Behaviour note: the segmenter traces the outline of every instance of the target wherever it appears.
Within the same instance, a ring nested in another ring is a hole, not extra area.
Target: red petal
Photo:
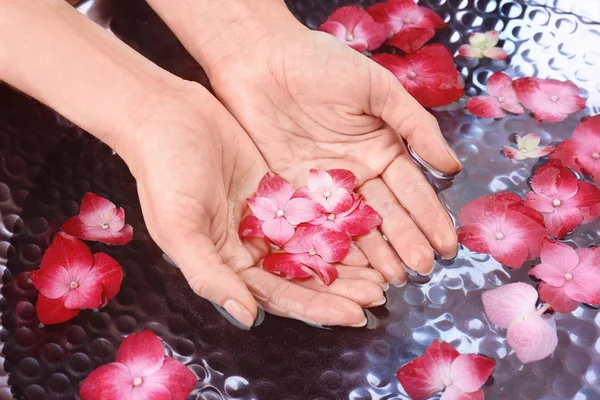
[[[130,225],[125,225],[117,231],[113,230],[111,225],[108,229],[104,229],[101,225],[87,225],[83,223],[79,216],[75,216],[66,221],[62,226],[62,230],[70,235],[86,240],[97,241],[104,243],[116,245],[124,245],[130,243],[133,237],[133,227]]]
[[[417,358],[401,367],[397,373],[397,377],[405,391],[412,400],[426,400],[433,396],[444,388],[443,382],[437,378],[439,373],[435,361],[431,358],[422,356]]]
[[[554,287],[562,287],[565,283],[565,277],[566,273],[572,271],[573,267],[569,266],[565,269],[563,266],[559,267],[555,266],[558,262],[554,261],[551,263],[543,263],[536,266],[531,269],[528,273],[540,279]]]
[[[123,276],[123,271],[120,265],[116,260],[104,253],[94,253],[94,265],[90,273],[91,276],[101,284],[103,290],[103,294],[106,299],[109,300],[115,297],[119,291]]]
[[[486,254],[490,254],[490,237],[488,229],[482,224],[463,225],[457,229],[458,239],[459,243],[460,243],[472,251]]]
[[[323,260],[330,263],[337,262],[343,259],[349,251],[352,241],[350,237],[346,233],[333,231],[319,231],[319,227],[310,228],[314,235],[311,240],[317,255],[323,258]]]
[[[516,319],[534,312],[538,296],[536,290],[531,286],[520,282],[505,285],[492,290],[485,291],[482,296],[482,300],[485,312],[489,320],[496,325],[502,328],[508,328],[512,322]]]
[[[263,270],[270,272],[277,272],[282,273],[285,277],[298,278],[307,278],[311,276],[310,269],[304,268],[304,264],[302,263],[307,257],[303,254],[293,254],[275,253],[267,256],[263,262]]]
[[[289,223],[286,218],[282,217],[277,217],[263,223],[262,229],[266,237],[267,237],[275,243],[280,246],[282,246],[293,237],[294,233],[294,226]]]
[[[102,287],[100,282],[90,279],[85,278],[78,281],[79,287],[75,289],[71,289],[65,296],[64,306],[70,309],[93,308],[99,308],[103,301]]]
[[[558,343],[555,321],[548,315],[541,316],[536,313],[532,313],[524,318],[517,319],[509,326],[507,334],[507,342],[513,349],[521,362],[527,363],[543,359],[551,354],[555,349]]]
[[[575,160],[580,154],[584,154],[588,149],[585,143],[574,139],[569,139],[562,142],[558,143],[554,151],[550,156],[550,160],[560,162],[574,171],[581,172],[579,164]]]
[[[549,234],[559,239],[563,239],[568,233],[572,231],[583,222],[583,216],[580,210],[576,208],[558,207],[552,212],[543,214],[545,223]]]
[[[72,281],[67,271],[63,266],[55,264],[50,264],[45,266],[43,270],[35,270],[30,272],[30,277],[36,289],[43,295],[51,299],[57,299],[66,295],[70,289],[70,285]]]
[[[496,364],[494,360],[488,357],[472,354],[461,355],[452,363],[451,370],[451,377],[452,385],[467,393],[475,392],[485,383],[491,374]]]
[[[526,194],[526,199],[524,202],[525,205],[541,213],[551,213],[555,211],[555,208],[552,203],[552,200],[541,196],[534,192],[530,192]]]
[[[354,31],[355,40],[357,38],[366,41],[367,45],[366,50],[372,51],[378,48],[386,41],[388,34],[388,30],[386,26],[373,21],[365,21],[358,24]]]
[[[500,118],[506,116],[506,114],[503,110],[499,101],[495,97],[489,96],[476,96],[468,99],[467,105],[467,110],[472,114],[479,117],[488,118]]]
[[[128,400],[132,398],[133,379],[127,367],[120,363],[110,363],[99,367],[90,373],[81,384],[79,393],[83,400],[102,400],[111,399]]]
[[[333,36],[341,42],[345,42],[346,40],[348,30],[345,25],[339,22],[331,20],[331,17],[322,24],[317,28],[320,31],[325,32]]]
[[[357,25],[362,22],[366,22],[373,21],[373,18],[364,10],[358,6],[345,6],[337,9],[333,12],[329,18],[329,20],[336,21],[344,25],[347,29],[347,30],[352,32]]]
[[[512,147],[506,146],[504,146],[503,151],[503,152],[508,158],[518,160],[524,160],[528,158],[526,155],[517,149]]]
[[[184,364],[179,361],[169,357],[165,357],[163,364],[160,370],[144,379],[144,383],[162,384],[169,390],[172,400],[185,400],[188,396],[196,384],[198,380],[194,373],[187,368]]]
[[[435,339],[429,346],[425,351],[424,356],[432,359],[439,369],[443,369],[450,368],[452,363],[460,356],[460,353],[452,346],[446,342],[438,339]]]
[[[125,364],[129,369],[132,377],[141,377],[150,375],[157,372],[163,366],[164,352],[161,340],[153,333],[146,329],[144,331],[130,335],[122,342],[117,353],[116,361]]]
[[[536,193],[550,199],[556,199],[565,200],[575,196],[578,190],[578,181],[574,174],[567,168],[562,165],[553,162],[549,162],[540,167],[534,175],[531,182],[532,187]]]
[[[338,276],[338,272],[335,266],[325,261],[319,256],[310,256],[305,258],[303,264],[312,269],[323,283],[328,286],[336,280]]]
[[[107,199],[90,192],[89,192],[84,195],[80,208],[79,216],[84,224],[101,226],[105,221],[105,217],[111,210],[116,208],[115,204],[111,202]],[[122,214],[124,220],[124,213],[123,215]]]
[[[478,390],[474,392],[470,393],[465,393],[461,391],[461,390],[454,386],[449,386],[444,392],[440,399],[441,400],[484,400],[484,394],[483,390]]]
[[[240,225],[239,234],[242,237],[254,237],[261,238],[265,237],[264,232],[263,234],[262,227],[263,221],[260,221],[255,215],[251,214],[243,219]]]
[[[387,7],[388,3],[377,3],[365,10],[372,16],[374,20],[382,25],[385,29],[387,36],[392,36],[394,33],[394,27],[390,23],[390,19],[385,10]]]
[[[50,265],[59,265],[64,267],[71,277],[78,277],[85,276],[89,271],[93,264],[93,258],[90,250],[84,243],[77,239],[62,232],[56,234],[52,243],[45,252],[40,265],[40,269],[43,269]]]
[[[431,28],[407,27],[402,29],[391,38],[386,43],[397,48],[398,48],[407,53],[412,53],[420,49],[435,36],[435,30]]]
[[[576,195],[572,198],[564,202],[564,206],[579,208],[584,218],[583,223],[589,223],[594,221],[600,214],[600,189],[590,183],[584,182],[579,182],[579,189]]]
[[[579,305],[579,302],[570,298],[565,292],[565,287],[554,287],[543,282],[541,282],[538,288],[541,300],[546,303],[550,304],[551,308],[557,312],[564,313],[568,313],[577,309]]]
[[[350,192],[354,190],[356,183],[356,177],[351,171],[343,169],[333,169],[326,171],[331,177],[334,184],[341,188],[343,188]]]
[[[71,319],[78,315],[80,311],[79,309],[67,309],[64,305],[65,298],[54,299],[50,299],[40,294],[38,297],[36,305],[36,312],[41,323],[48,325],[61,323]]]
[[[523,202],[508,205],[509,211],[504,215],[503,222],[504,226],[509,220],[512,226],[515,231],[513,237],[519,237],[527,244],[528,250],[528,260],[536,258],[540,255],[543,239],[547,237],[547,234],[542,215],[537,211],[525,206]]]
[[[382,223],[382,218],[372,207],[361,201],[358,207],[352,212],[343,218],[337,226],[340,230],[348,235],[353,236],[362,235],[368,233]]]

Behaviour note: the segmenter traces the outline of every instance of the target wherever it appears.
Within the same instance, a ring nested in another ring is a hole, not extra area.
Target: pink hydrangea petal
[[[283,207],[292,196],[294,191],[291,185],[279,176],[271,172],[269,172],[262,178],[255,196],[271,199],[275,203],[277,207]]]
[[[107,213],[106,217],[106,221],[109,225],[111,230],[116,231],[120,231],[125,225],[125,212],[123,208],[111,208]]]
[[[499,98],[502,97],[507,104],[518,104],[518,100],[517,96],[513,87],[512,80],[507,74],[500,72],[494,72],[488,79],[486,85],[486,89],[489,95]]]
[[[526,199],[524,202],[525,205],[539,212],[544,213],[551,213],[555,211],[555,207],[553,205],[551,200],[545,197],[543,197],[534,192],[530,192],[526,194]]]
[[[56,264],[51,264],[40,270],[35,270],[30,272],[30,277],[36,289],[43,295],[51,299],[57,299],[66,295],[70,289],[71,279],[68,272],[63,266]]]
[[[375,21],[383,26],[385,30],[388,37],[391,37],[395,33],[394,24],[391,24],[390,16],[386,13],[386,9],[389,3],[376,3],[365,10],[372,16]]]
[[[294,226],[290,224],[286,218],[282,217],[277,217],[263,223],[262,229],[266,237],[273,241],[277,245],[281,246],[285,245],[286,242],[291,239],[294,234]]]
[[[310,256],[305,259],[304,264],[312,269],[316,273],[318,277],[325,285],[329,285],[335,281],[338,276],[338,272],[335,266],[325,261],[319,256]]]
[[[528,273],[542,280],[548,284],[554,287],[562,287],[565,283],[565,276],[566,272],[562,268],[558,268],[553,264],[542,263],[532,268]]]
[[[513,86],[521,103],[532,111],[538,121],[555,122],[562,121],[568,114],[585,108],[585,101],[579,95],[579,89],[572,82],[568,81],[563,82],[551,79],[529,78],[521,78],[513,81]],[[552,100],[555,95],[556,100]]]
[[[466,393],[462,391],[458,388],[452,385],[446,388],[444,392],[440,398],[440,400],[484,400],[484,394],[483,390],[478,390],[474,392],[470,393]]]
[[[490,232],[483,224],[472,224],[459,227],[457,230],[458,238],[458,242],[472,251],[487,254],[491,253],[489,242]]]
[[[142,383],[142,384],[132,389],[131,400],[173,400],[169,391],[165,386],[161,384],[147,383]]]
[[[573,139],[569,139],[562,142],[558,143],[554,151],[550,156],[550,159],[553,161],[559,162],[573,170],[577,172],[581,172],[580,167],[575,161],[578,154],[582,154],[587,150],[584,142],[580,142]]]
[[[266,257],[263,262],[263,270],[270,272],[277,272],[282,274],[286,277],[297,278],[307,278],[311,276],[311,271],[305,268],[303,262],[308,258],[303,254],[272,253]]]
[[[130,224],[124,225],[118,232],[110,228],[105,230],[102,226],[94,225],[87,225],[82,222],[79,216],[75,216],[65,222],[62,226],[63,231],[73,236],[86,240],[91,240],[116,245],[124,245],[129,243],[133,238],[133,228]]]
[[[488,357],[474,354],[468,354],[466,355],[460,355],[452,364],[450,371],[452,385],[467,393],[473,392],[481,388],[481,387],[487,380],[491,374],[496,364],[494,360]]]
[[[436,29],[441,29],[447,27],[447,25],[442,18],[442,17],[428,7],[420,6],[419,5],[418,10],[420,17],[416,25],[423,27],[432,27]]]
[[[144,377],[156,373],[162,367],[164,359],[164,349],[161,340],[151,331],[146,329],[141,332],[129,335],[121,344],[117,352],[116,361],[125,364],[133,377]]]
[[[459,47],[458,52],[460,56],[474,58],[481,58],[483,57],[483,53],[482,49],[469,45],[465,44]]]
[[[498,36],[499,36],[497,31],[493,30],[489,31],[484,33],[484,34],[487,46],[491,47],[496,46],[499,40]]]
[[[555,287],[543,282],[538,286],[538,291],[540,295],[540,298],[543,302],[548,303],[553,310],[560,313],[569,313],[577,309],[579,305],[579,302],[569,297],[565,291],[565,287]]]
[[[564,206],[579,208],[584,217],[583,223],[589,223],[594,221],[600,214],[600,189],[593,185],[587,182],[579,182],[579,188],[576,195],[569,199],[563,202]]]
[[[373,229],[380,225],[383,221],[381,216],[373,208],[361,201],[356,209],[347,215],[343,217],[337,225],[337,228],[348,235],[353,236],[361,235],[369,233]]]
[[[364,40],[367,44],[366,50],[372,51],[378,48],[387,40],[388,32],[386,26],[373,21],[363,21],[357,25],[354,31],[355,36]]]
[[[130,400],[132,395],[133,382],[133,378],[130,373],[128,368],[123,364],[119,363],[110,363],[99,367],[93,371],[85,378],[80,387],[79,393],[83,400],[98,400],[109,399]]]
[[[503,110],[500,103],[497,98],[490,96],[476,96],[468,99],[467,105],[467,110],[472,114],[479,117],[488,118],[500,118],[506,116],[506,114]]]
[[[440,391],[444,389],[444,380],[445,374],[449,379],[450,368],[451,364],[460,354],[451,346],[446,343],[439,340],[435,340],[426,351],[424,355],[415,359],[401,367],[397,373],[397,377],[408,395],[413,399],[428,399]]]
[[[308,224],[300,224],[296,229],[292,238],[288,241],[285,244],[284,250],[289,253],[294,254],[308,253],[312,248],[314,251],[314,247],[313,239],[316,234],[322,231],[322,227],[314,227]]]
[[[251,214],[243,219],[240,225],[239,233],[240,237],[254,237],[261,238],[265,237],[264,232],[263,234],[262,227],[263,221],[259,220],[255,215]]]
[[[407,53],[412,53],[420,49],[435,36],[435,29],[431,28],[426,28],[412,27],[404,27],[400,32],[396,33],[392,38],[387,41],[388,44],[401,50]]]
[[[573,133],[572,138],[584,143],[593,144],[600,144],[600,115],[595,115],[585,119],[579,124]]]
[[[502,239],[497,239],[493,237],[490,238],[488,243],[492,257],[502,264],[512,268],[520,268],[529,257],[528,256],[529,250],[526,242],[522,239],[521,235],[507,235]]]
[[[550,316],[546,315],[539,316],[536,312],[528,315],[523,318],[519,318],[512,322],[508,329],[507,336],[507,342],[515,352],[518,359],[524,363],[528,363],[540,360],[549,356],[555,349],[558,343],[555,320]]]
[[[500,192],[494,194],[482,196],[467,203],[460,211],[459,218],[461,225],[468,225],[478,223],[488,226],[499,220],[507,210],[509,205],[521,202],[521,198],[513,192]]]
[[[311,169],[309,172],[308,182],[307,186],[310,191],[317,193],[321,193],[329,191],[331,192],[334,188],[333,178],[327,171],[315,169]]]
[[[356,185],[356,177],[351,171],[343,169],[333,169],[326,171],[331,177],[335,185],[341,188],[345,189],[349,192],[353,191]]]
[[[320,217],[323,213],[323,208],[316,202],[310,199],[298,198],[294,198],[289,201],[285,207],[284,212],[284,216],[290,224],[297,225],[304,222],[308,222]]]
[[[78,281],[78,288],[69,290],[65,297],[64,307],[71,309],[92,308],[99,308],[103,301],[102,285],[98,281],[92,280],[84,280],[86,279]]]
[[[576,208],[558,207],[552,212],[543,214],[545,223],[549,234],[559,239],[563,239],[568,233],[572,231],[583,222],[583,216],[580,210]]]
[[[347,211],[354,206],[355,200],[350,192],[345,189],[341,188],[334,191],[330,197],[325,200],[324,204],[325,211],[336,214],[342,213]]]
[[[247,199],[247,203],[253,213],[259,220],[266,221],[270,220],[276,217],[277,213],[279,209],[277,204],[269,198],[261,197],[253,197]]]
[[[565,284],[565,291],[568,296],[575,300],[589,304],[600,304],[600,248],[591,248],[589,249],[580,249],[576,250],[579,257],[579,265],[572,271],[573,279]]]
[[[104,253],[100,252],[94,254],[94,266],[88,275],[84,280],[91,279],[97,281],[101,284],[104,297],[108,300],[112,299],[118,294],[123,277],[123,271],[119,263],[115,259]]]
[[[331,17],[327,20],[317,28],[320,31],[325,32],[333,36],[341,42],[345,42],[346,40],[348,30],[345,25],[338,21],[331,20]]]
[[[188,396],[196,384],[198,380],[195,374],[182,363],[179,361],[169,357],[165,357],[163,364],[159,371],[145,378],[143,383],[151,383],[164,385],[170,393],[172,400],[185,400]]]
[[[426,350],[424,354],[427,357],[431,358],[440,369],[447,369],[449,374],[451,365],[460,355],[460,354],[453,346],[446,342],[438,339],[435,339],[429,346]]]
[[[356,38],[349,42],[347,40],[346,44],[351,48],[361,53],[365,51],[369,48],[369,43],[365,40]]]
[[[485,312],[489,320],[496,325],[502,328],[508,328],[512,322],[516,319],[534,312],[538,294],[535,289],[531,286],[521,282],[515,282],[517,283],[507,284],[491,290],[485,291],[482,296],[482,300]]]
[[[512,104],[505,102],[501,104],[501,108],[505,110],[514,114],[520,115],[524,114],[525,111],[522,105],[518,104]]]
[[[518,160],[524,160],[528,158],[527,155],[519,150],[509,146],[504,146],[503,151],[503,152],[508,158]]]
[[[361,22],[366,22],[373,21],[373,18],[364,10],[358,6],[345,6],[336,9],[329,18],[329,20],[336,21],[344,25],[348,30],[352,32]]]
[[[64,306],[65,298],[51,299],[39,294],[36,305],[36,312],[40,322],[46,325],[58,324],[74,318],[81,311],[78,309],[68,309]]]
[[[546,229],[542,215],[538,212],[528,207],[522,202],[518,202],[508,206],[509,210],[502,218],[503,231],[510,230],[510,232],[506,231],[506,236],[512,239],[519,239],[527,244],[528,252],[527,261],[536,258],[540,255],[543,239],[547,237]]]
[[[544,157],[548,155],[553,152],[553,147],[550,145],[546,146],[542,146],[532,150],[527,153],[528,158],[535,158]]]
[[[531,185],[535,192],[550,199],[557,199],[564,200],[572,197],[578,192],[578,181],[574,174],[567,168],[561,165],[552,162],[548,162],[539,168],[532,178]]]
[[[58,232],[55,236],[52,243],[45,252],[40,265],[40,269],[44,269],[46,266],[54,264],[63,266],[68,272],[71,277],[78,277],[85,276],[93,266],[93,258],[90,249],[81,241],[63,232]]]
[[[316,232],[312,238],[312,242],[317,255],[318,255],[326,262],[332,263],[337,262],[343,259],[349,251],[352,241],[350,237],[346,233],[333,231],[323,231],[321,232]]]
[[[89,192],[84,195],[81,203],[79,216],[84,224],[89,225],[101,225],[105,222],[105,218],[110,211],[116,208],[115,204],[107,199],[90,192]]]
[[[508,54],[504,49],[497,47],[492,47],[487,49],[483,50],[483,55],[491,59],[499,60],[503,61],[507,59],[508,58]]]

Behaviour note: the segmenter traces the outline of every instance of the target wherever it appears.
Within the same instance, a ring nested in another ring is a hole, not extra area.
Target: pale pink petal
[[[69,309],[94,308],[99,308],[103,301],[103,295],[102,286],[99,281],[87,280],[81,280],[77,282],[78,287],[70,290],[65,296],[64,306]]]
[[[529,207],[542,213],[551,213],[555,211],[555,208],[552,203],[552,200],[541,196],[534,192],[528,192],[524,204]]]
[[[529,133],[522,137],[517,135],[516,137],[518,148],[521,150],[531,151],[537,148],[541,141],[541,135],[534,133]]]
[[[128,224],[123,226],[120,230],[116,231],[110,225],[106,228],[101,225],[87,225],[82,222],[79,216],[75,216],[64,223],[61,228],[65,232],[80,239],[97,241],[109,244],[118,245],[124,245],[130,242],[133,237],[133,227]]]
[[[39,294],[36,305],[36,311],[39,321],[45,325],[58,324],[74,318],[81,311],[78,309],[68,309],[64,306],[65,298],[51,299]]]
[[[343,259],[349,251],[352,240],[346,233],[333,231],[323,231],[321,232],[315,232],[312,241],[316,254],[323,258],[323,260],[330,263],[337,262]],[[318,229],[318,227],[314,227],[313,229]]]
[[[565,286],[565,291],[568,296],[577,301],[595,305],[600,304],[600,248],[590,248],[588,249],[580,249],[576,250],[579,257],[579,265],[572,271],[573,279],[567,282]]]
[[[292,196],[294,191],[291,185],[279,176],[269,171],[262,179],[257,190],[256,195],[258,197],[263,197],[271,200],[275,203],[277,207],[283,207]]]
[[[331,176],[334,184],[338,187],[345,189],[349,192],[353,191],[356,185],[356,177],[351,171],[343,169],[331,169],[326,172]]]
[[[565,272],[560,268],[555,267],[553,264],[546,264],[542,263],[532,268],[528,273],[542,280],[548,284],[554,287],[562,287],[565,283]]]
[[[452,363],[450,375],[451,375],[452,386],[459,388],[462,392],[470,393],[480,389],[490,376],[496,364],[494,360],[488,357],[474,354],[468,354],[466,355],[461,355]]]
[[[165,357],[163,364],[160,370],[144,379],[144,383],[162,384],[169,390],[172,400],[185,400],[188,396],[196,384],[198,380],[195,374],[182,363],[179,361],[169,357]]]
[[[579,258],[577,253],[574,249],[567,245],[559,242],[548,239],[544,239],[541,254],[542,263],[554,265],[558,270],[564,273],[572,272],[575,267],[579,264]]]
[[[268,198],[262,197],[254,197],[246,199],[250,208],[253,213],[259,220],[263,221],[267,221],[272,219],[276,217],[279,210],[276,203],[272,200]]]
[[[87,275],[93,264],[93,259],[91,251],[83,242],[63,232],[60,232],[56,234],[52,243],[45,252],[40,265],[40,269],[44,269],[46,266],[54,264],[63,266],[68,271],[70,275],[78,277]]]
[[[240,237],[255,237],[260,238],[265,237],[264,232],[263,234],[262,227],[263,221],[259,220],[255,215],[251,214],[243,219],[240,225],[239,233]]]
[[[90,192],[89,192],[84,195],[81,203],[79,216],[84,224],[89,225],[102,225],[105,221],[106,215],[110,213],[111,210],[116,208],[115,204],[111,202],[107,199]]]
[[[555,349],[558,343],[555,320],[550,316],[545,314],[541,316],[535,312],[527,315],[512,322],[508,329],[507,336],[507,342],[515,352],[518,359],[523,363],[528,363],[540,360],[549,356]]]
[[[440,399],[441,400],[484,400],[484,394],[483,390],[478,390],[474,392],[470,393],[466,393],[462,391],[453,385],[446,388]]]
[[[35,270],[30,272],[30,277],[36,289],[43,295],[51,299],[57,299],[66,295],[70,289],[71,280],[67,271],[63,266],[56,264],[50,264],[41,270]]]
[[[472,114],[479,117],[488,118],[500,118],[506,116],[506,114],[503,110],[500,103],[497,98],[490,96],[476,96],[468,99],[467,105],[467,110]]]
[[[476,33],[472,33],[469,37],[469,43],[474,46],[478,48],[484,48],[488,46],[488,40],[487,36],[483,33],[479,32],[474,32]]]
[[[111,230],[116,231],[120,231],[125,225],[125,212],[123,208],[112,208],[107,212],[106,216],[106,220]]]
[[[583,222],[583,216],[581,212],[578,208],[569,208],[560,206],[555,208],[554,212],[543,214],[545,223],[549,234],[559,239],[563,239],[568,233],[572,231]]]
[[[479,197],[467,203],[461,210],[459,217],[461,225],[468,225],[476,223],[480,223],[485,226],[494,227],[494,223],[499,222],[501,218],[508,209],[510,205],[521,202],[521,198],[513,192],[501,192]]]
[[[569,297],[565,291],[565,287],[555,287],[543,282],[538,286],[538,291],[540,295],[540,298],[543,302],[548,303],[553,310],[560,313],[569,313],[577,309],[579,305],[579,302]]]
[[[493,96],[497,98],[503,98],[503,103],[510,104],[518,104],[518,99],[513,87],[512,80],[507,74],[500,72],[494,72],[488,79],[486,85],[486,89],[489,95]]]
[[[529,78],[521,78],[513,81],[513,86],[518,97],[522,104],[533,112],[538,122],[558,122],[563,120],[568,114],[585,108],[585,100],[579,96],[579,88],[570,81],[563,82],[551,79]]]
[[[164,359],[164,349],[161,340],[152,332],[146,329],[141,332],[129,335],[121,344],[117,352],[116,361],[124,364],[128,367],[130,372],[133,377],[144,377],[156,373],[162,367]]]
[[[295,254],[308,253],[311,249],[315,250],[314,249],[313,239],[315,234],[322,231],[322,228],[318,226],[314,227],[308,224],[300,224],[296,229],[292,238],[288,241],[285,244],[284,250],[289,253]]]
[[[466,45],[461,45],[458,50],[459,55],[465,57],[477,58],[481,58],[483,57],[483,53],[482,49],[465,44]]]
[[[537,158],[544,157],[548,155],[553,152],[553,147],[550,145],[546,146],[539,147],[528,152],[527,153],[527,157],[530,158]]]
[[[503,151],[503,152],[508,158],[518,160],[524,160],[528,158],[526,154],[522,152],[515,148],[508,146],[504,146]]]
[[[323,205],[326,212],[337,214],[342,213],[347,211],[354,206],[355,201],[351,193],[345,189],[341,188],[334,191],[325,201],[321,203]]]
[[[527,244],[528,250],[528,255],[527,259],[530,260],[539,257],[541,250],[543,239],[547,237],[546,229],[542,215],[538,212],[528,207],[522,202],[518,202],[508,206],[509,211],[506,212],[502,219],[502,230],[508,238],[515,240],[521,240]]]
[[[501,108],[507,111],[515,114],[520,115],[524,114],[525,111],[522,105],[518,104],[511,104],[505,101],[501,103]]]
[[[100,252],[94,254],[94,265],[87,277],[83,280],[92,280],[97,281],[102,285],[103,295],[108,301],[113,298],[118,294],[123,277],[123,271],[119,263],[115,259],[104,253]]]
[[[535,306],[537,301],[538,295],[535,289],[531,286],[521,282],[515,282],[517,283],[507,284],[491,290],[485,291],[482,296],[482,300],[485,312],[489,320],[496,325],[502,328],[508,328],[514,320],[535,311]]]
[[[111,399],[128,400],[132,399],[133,378],[130,373],[128,368],[123,364],[116,362],[100,366],[94,370],[85,378],[80,387],[79,393],[83,400],[100,400]]]
[[[483,34],[485,38],[485,42],[487,47],[491,47],[495,46],[498,42],[498,32],[494,30],[489,31]]]
[[[269,272],[273,272],[281,274],[285,277],[298,278],[307,278],[311,276],[311,273],[309,269],[304,267],[304,261],[308,258],[303,254],[272,253],[266,257],[263,262],[263,269]]]
[[[309,256],[304,260],[303,264],[310,268],[315,272],[318,277],[325,285],[329,285],[335,281],[338,276],[338,272],[335,266],[325,261],[319,256]]]
[[[142,383],[142,384],[132,389],[131,400],[173,400],[169,391],[165,386],[161,384],[147,383]]]
[[[323,208],[316,202],[312,200],[303,198],[294,198],[289,201],[285,207],[284,212],[284,216],[290,224],[297,225],[304,222],[308,222],[320,217],[323,213]]]
[[[331,175],[327,172],[322,170],[312,169],[309,172],[308,184],[307,186],[310,191],[317,193],[331,192],[334,188],[333,179]]]
[[[282,246],[289,240],[291,239],[294,234],[294,226],[289,223],[287,219],[282,217],[277,217],[263,223],[262,229],[266,237],[273,241],[276,245]]]
[[[530,258],[529,253],[528,245],[526,241],[524,241],[521,234],[512,235],[508,233],[511,230],[503,230],[505,236],[502,238],[493,237],[489,239],[490,253],[497,261],[511,268],[520,268],[526,260]],[[513,215],[508,213],[505,215]],[[501,231],[497,233],[502,233]]]
[[[504,49],[497,47],[492,47],[487,49],[483,50],[483,55],[491,59],[499,60],[503,61],[507,59],[508,58],[508,54]]]

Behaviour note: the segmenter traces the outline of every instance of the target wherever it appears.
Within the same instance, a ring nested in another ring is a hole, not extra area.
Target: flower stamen
[[[346,40],[350,42],[354,40],[354,37],[352,33],[348,33],[346,37]]]
[[[333,221],[335,219],[335,215],[332,213],[330,214],[329,214],[327,218],[329,221]]]
[[[323,194],[324,197],[327,198],[331,196],[331,192],[329,191],[325,191]]]
[[[109,228],[109,224],[105,222],[105,223],[102,224],[102,229],[106,230],[107,229]]]
[[[277,217],[283,217],[284,215],[284,211],[282,210],[278,210],[276,214]]]
[[[552,205],[555,207],[559,207],[561,205],[561,201],[559,199],[555,199],[552,201]]]
[[[592,153],[592,158],[595,159],[600,159],[600,152],[596,152]]]
[[[139,386],[143,383],[143,378],[141,377],[135,377],[133,381],[133,385],[134,387]]]
[[[501,103],[505,102],[506,99],[505,98],[501,96],[502,97],[498,97],[498,101]]]
[[[412,79],[416,78],[416,73],[414,71],[410,71],[410,73],[409,71],[407,75],[408,77],[408,78]]]
[[[557,102],[559,100],[559,96],[555,95],[553,95],[552,97],[551,95],[551,99],[553,102]]]
[[[79,283],[76,281],[72,281],[70,284],[71,289],[77,289],[79,287]]]
[[[495,235],[495,236],[497,240],[501,240],[505,238],[505,235],[501,232],[497,232]]]
[[[310,249],[308,253],[310,253],[308,254],[312,256],[316,255],[316,251],[314,249]]]
[[[573,277],[571,273],[566,273],[564,277],[566,281],[569,281],[573,279]]]

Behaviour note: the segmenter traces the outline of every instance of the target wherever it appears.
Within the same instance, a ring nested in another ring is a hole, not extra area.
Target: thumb
[[[450,174],[458,172],[462,166],[454,152],[447,143],[442,134],[436,119],[417,102],[404,88],[393,74],[379,65],[374,65],[370,101],[373,114],[379,117],[399,136],[405,140],[421,159],[440,172]]]
[[[179,244],[170,246],[168,254],[180,269],[194,292],[200,296],[220,306],[241,324],[249,328],[253,325],[258,312],[256,303],[252,295],[240,277],[228,266],[223,261],[212,241],[206,236],[195,233],[191,233],[180,240],[170,241]]]

